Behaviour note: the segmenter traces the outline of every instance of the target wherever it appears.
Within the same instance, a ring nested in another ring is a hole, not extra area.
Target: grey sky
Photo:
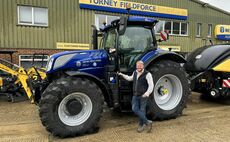
[[[208,3],[214,6],[224,10],[230,12],[230,0],[199,0],[207,3]]]

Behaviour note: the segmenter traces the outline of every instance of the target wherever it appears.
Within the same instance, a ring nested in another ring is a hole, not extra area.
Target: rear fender
[[[186,63],[186,61],[184,57],[174,52],[171,52],[159,50],[157,51],[152,51],[146,54],[141,60],[144,62],[145,66],[146,67],[151,64],[155,63],[161,60],[169,60],[179,63]]]

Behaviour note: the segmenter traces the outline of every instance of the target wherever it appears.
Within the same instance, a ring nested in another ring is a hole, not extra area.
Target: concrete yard
[[[204,100],[201,100],[198,94],[193,93],[192,97],[190,97],[188,105],[182,116],[172,120],[164,121],[155,121],[153,125],[153,130],[150,134],[145,132],[141,133],[136,133],[137,119],[135,115],[128,113],[112,113],[106,108],[99,125],[100,129],[98,133],[72,138],[60,139],[49,134],[41,124],[38,114],[38,108],[27,100],[14,103],[7,102],[4,98],[1,98],[0,103],[0,141],[8,141],[12,142],[31,141],[35,142],[46,141],[53,141],[74,142],[78,141],[83,142],[140,142],[160,141],[165,142],[182,142],[186,141],[190,142],[203,141],[212,142],[230,141],[230,99],[216,102]]]

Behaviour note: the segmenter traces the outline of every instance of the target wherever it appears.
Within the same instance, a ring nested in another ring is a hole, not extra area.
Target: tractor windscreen
[[[125,34],[119,37],[119,43],[118,47],[122,50],[130,49],[131,52],[143,52],[151,48],[153,43],[153,38],[151,29],[146,28],[142,27],[132,26],[134,27],[127,27]]]
[[[153,47],[153,35],[152,30],[151,28],[147,28],[140,26],[128,26],[126,30],[124,34],[124,35],[119,36],[118,48],[120,48],[120,50],[123,50],[131,52],[144,52],[149,49]],[[104,42],[104,48],[107,49],[116,48],[116,34],[115,29],[110,29],[106,34]]]

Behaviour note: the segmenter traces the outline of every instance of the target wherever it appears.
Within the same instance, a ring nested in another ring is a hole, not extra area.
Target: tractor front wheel
[[[62,78],[49,85],[41,97],[40,106],[39,112],[42,123],[46,128],[50,132],[55,136],[64,137],[74,136],[78,135],[82,135],[86,133],[91,133],[95,131],[102,112],[102,105],[103,101],[102,97],[102,93],[95,83],[87,79],[83,78],[71,77]]]

